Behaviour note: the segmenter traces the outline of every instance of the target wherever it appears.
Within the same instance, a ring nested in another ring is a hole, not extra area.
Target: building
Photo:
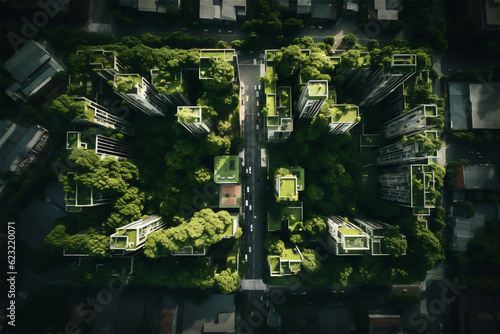
[[[369,16],[376,20],[381,21],[395,21],[399,19],[399,14],[403,9],[402,5],[401,0],[373,0],[373,8],[375,9],[369,11]]]
[[[240,183],[240,158],[234,154],[233,156],[228,155],[224,156],[216,156],[214,159],[214,182],[219,184],[219,208],[239,208],[241,205],[242,191],[242,187]]]
[[[119,5],[122,6],[130,7],[137,10],[141,12],[155,12],[162,13],[166,12],[166,8],[170,6],[180,9],[180,0],[119,0]]]
[[[390,167],[379,172],[378,177],[378,184],[377,188],[378,198],[396,203],[402,206],[413,208],[428,212],[430,208],[434,208],[435,206],[430,193],[434,190],[435,179],[434,181],[434,173],[429,169],[429,165],[419,164],[414,164],[410,165],[399,165],[396,167]]]
[[[164,98],[160,97],[151,84],[143,77],[137,74],[114,74],[114,89],[117,94],[124,99],[134,107],[140,110],[150,116],[164,116],[167,109],[168,105]]]
[[[122,141],[99,135],[97,134],[95,144],[95,150],[96,154],[100,155],[101,159],[108,156],[113,157],[117,159],[128,159],[131,155],[131,146],[129,143]]]
[[[378,166],[396,164],[404,162],[408,163],[424,159],[437,158],[439,152],[427,144],[437,141],[438,137],[437,131],[431,130],[424,130],[424,131],[414,134],[406,138],[406,137],[396,142],[377,149],[374,152],[376,158],[376,162]]]
[[[359,10],[359,0],[345,0],[343,4],[343,14],[346,15],[357,15],[357,14]]]
[[[134,135],[134,128],[132,124],[124,119],[113,114],[106,108],[84,97],[74,97],[74,101],[78,103],[78,107],[82,109],[81,118],[75,119],[74,122],[79,123],[93,125],[97,125],[105,128],[112,129],[124,134],[130,135]]]
[[[492,165],[473,165],[465,166],[457,166],[457,171],[455,181],[455,188],[459,189],[472,190],[498,190],[500,186],[496,166]]]
[[[384,255],[390,255],[385,252],[384,245],[385,232],[387,231],[394,230],[394,227],[386,223],[377,220],[364,217],[353,218],[353,223],[359,227],[364,232],[370,237],[369,242],[370,249],[369,254],[373,256]],[[406,238],[404,235],[400,234],[401,240],[405,240]],[[400,255],[405,255],[405,253]]]
[[[145,243],[147,236],[151,233],[165,227],[166,223],[162,221],[160,216],[155,215],[147,218],[136,221],[122,227],[116,229],[116,232],[110,236],[110,249],[116,251],[122,251],[123,254],[130,253],[143,247]]]
[[[500,94],[497,93],[500,89],[500,83],[475,83],[449,82],[450,125],[452,130],[498,129],[500,129]]]
[[[388,312],[377,310],[368,310],[369,326],[369,334],[383,333],[386,334],[403,334],[402,321],[401,316],[395,312]]]
[[[478,35],[487,36],[498,36],[500,29],[500,2],[497,0],[472,0],[469,1],[471,9],[470,13],[473,24],[473,33]]]
[[[210,67],[212,66],[213,60],[223,60],[230,63],[234,69],[234,75],[232,83],[228,84],[228,89],[232,87],[232,84],[239,84],[239,70],[238,57],[236,51],[233,49],[200,49],[199,80],[213,80],[212,75],[210,72]]]
[[[362,229],[348,221],[347,218],[343,218],[339,216],[330,216],[327,222],[329,234],[328,237],[328,244],[331,250],[337,255],[360,255],[367,254],[370,250],[370,236],[362,230]]]
[[[389,139],[432,128],[433,126],[429,119],[438,115],[437,106],[433,104],[424,104],[416,107],[405,113],[403,113],[389,121],[385,123],[383,133],[384,137]]]
[[[57,72],[64,71],[66,67],[55,56],[46,43],[43,44],[30,39],[29,41],[4,63],[4,67],[12,76],[15,82],[5,90],[5,93],[14,100],[20,99],[25,101],[33,94],[43,89],[51,80],[55,76]]]
[[[90,68],[96,73],[103,79],[107,81],[114,79],[114,75],[120,73],[124,73],[128,68],[121,62],[117,56],[116,52],[112,51],[108,51],[100,49],[96,49],[90,51],[78,50],[76,54],[83,54],[88,56],[89,64]]]
[[[329,115],[330,119],[329,126],[329,130],[330,134],[342,134],[350,130],[357,125],[360,120],[359,111],[359,107],[355,105],[349,104],[331,104],[327,103],[323,105],[321,112],[326,115]]]
[[[373,105],[378,103],[403,84],[407,80],[415,74],[417,66],[417,58],[415,54],[393,54],[390,67],[380,65],[375,69],[370,71],[364,82],[358,82],[358,94],[356,94],[359,102],[358,105],[362,106]]]
[[[169,104],[169,108],[175,110],[178,105],[192,105],[191,101],[189,97],[189,83],[183,69],[176,73],[155,69],[151,69],[151,81],[160,96]]]
[[[31,163],[36,161],[40,156],[49,139],[49,132],[41,126],[35,124],[28,127],[22,126],[7,119],[0,119],[0,168],[1,176],[5,176],[8,172],[18,173],[26,166]]]
[[[298,192],[304,190],[305,184],[304,169],[299,167],[289,169],[287,174],[282,174],[275,177],[275,189],[278,202],[284,200],[287,201],[298,201]]]
[[[288,205],[289,206],[284,207],[279,211],[274,211],[268,212],[268,231],[285,230],[287,229],[291,232],[295,231],[298,223],[303,221],[303,201],[293,202]]]
[[[300,118],[315,118],[319,113],[322,106],[328,97],[328,80],[311,80],[307,82],[307,83],[298,101],[297,106],[297,111]]]
[[[111,196],[95,191],[91,188],[86,187],[75,182],[74,176],[75,178],[76,173],[72,172],[68,172],[67,174],[69,186],[73,189],[65,194],[65,198],[66,204],[66,212],[80,212],[85,207],[91,207],[109,204],[113,198]]]
[[[282,254],[278,255],[270,255],[267,259],[269,267],[271,277],[280,276],[289,276],[298,273],[301,269],[301,263],[303,259],[302,254],[296,244],[294,248],[288,248],[284,250]]]
[[[212,131],[213,125],[209,117],[204,119],[201,106],[177,106],[177,112],[178,122],[192,134],[195,136],[206,134]]]
[[[479,227],[484,226],[485,220],[485,214],[481,213],[477,213],[472,217],[453,217],[452,225],[453,227],[452,237],[452,241],[449,247],[455,251],[463,253],[467,251],[469,241],[474,237],[475,230]]]
[[[183,303],[181,316],[182,334],[201,334],[214,333],[234,334],[236,330],[235,294],[229,294],[225,295],[219,294],[214,294],[202,303],[197,303],[190,301]]]
[[[217,1],[209,0],[199,0],[200,4],[199,17],[202,22],[209,23],[220,23],[231,24],[246,19],[246,0],[221,0]]]

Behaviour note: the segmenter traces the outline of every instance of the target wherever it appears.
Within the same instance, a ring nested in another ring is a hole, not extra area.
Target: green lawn
[[[266,98],[266,105],[268,112],[268,116],[275,116],[276,114],[276,99],[274,95],[267,95]]]
[[[283,217],[289,217],[289,230],[293,232],[295,229],[296,224],[302,220],[302,212],[301,208],[297,207],[291,208],[293,207],[287,207],[283,209]]]
[[[182,108],[182,109],[178,111],[177,115],[180,122],[184,122],[190,124],[201,122],[201,109],[199,108]]]
[[[297,196],[296,179],[286,179],[281,178],[280,181],[280,197],[290,197],[294,198]]]
[[[227,155],[223,156],[216,156],[214,160],[214,167],[215,171],[214,174],[214,178],[216,182],[224,182],[239,183],[239,157],[234,155]]]
[[[234,55],[234,51],[232,50],[211,50],[209,51],[201,50],[201,54],[200,57],[206,57],[211,58],[216,57],[219,59],[227,61],[231,61],[232,60]]]
[[[281,260],[301,260],[301,259],[300,255],[296,252],[295,248],[288,248],[284,250],[284,252],[280,255]]]
[[[358,107],[354,105],[335,105],[331,103],[331,100],[330,100],[322,106],[321,111],[328,115],[333,116],[333,122],[346,123],[351,123],[356,122],[356,118],[358,117]]]
[[[232,249],[227,255],[227,259],[226,263],[227,269],[229,269],[232,271],[236,271],[237,269],[237,262],[236,264],[237,258],[237,251],[236,249]]]
[[[282,106],[289,108],[290,107],[289,105],[290,101],[291,89],[288,87],[279,87],[278,90],[279,101],[279,105]]]
[[[325,83],[314,82],[309,84],[309,96],[327,96],[327,84]]]
[[[129,76],[116,76],[115,79],[118,91],[124,93],[129,93],[135,85],[138,85],[140,90],[142,87],[142,77],[141,77],[137,75],[131,75]]]
[[[302,168],[298,167],[296,168],[290,168],[289,170],[291,174],[297,177],[297,183],[298,191],[303,191],[305,188],[305,170]]]

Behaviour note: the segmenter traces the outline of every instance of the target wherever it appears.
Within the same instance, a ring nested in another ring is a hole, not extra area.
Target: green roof
[[[90,53],[89,62],[92,64],[102,64],[103,68],[107,69],[114,68],[115,57],[115,53],[112,51],[106,51],[94,50]]]
[[[305,171],[303,168],[299,167],[294,167],[296,168],[289,168],[289,170],[292,175],[297,177],[297,183],[298,191],[303,191],[305,188]]]
[[[279,198],[283,198],[287,197],[292,200],[298,200],[297,185],[297,178],[284,177],[280,177],[282,178],[279,178],[280,185],[279,186]]]
[[[266,98],[266,106],[268,110],[268,116],[275,116],[276,114],[276,100],[275,95],[267,95]]]
[[[80,133],[68,133],[67,136],[67,148],[75,149],[79,147],[80,139]]]
[[[200,107],[183,107],[179,109],[178,110],[177,114],[178,118],[178,121],[190,124],[196,123],[200,123],[202,114],[201,109]]]
[[[239,157],[236,155],[225,155],[223,156],[216,156],[214,159],[214,181],[217,183],[239,183],[240,166]]]
[[[309,92],[308,96],[310,97],[319,96],[327,96],[327,88],[326,81],[324,82],[309,82],[308,87],[309,85]]]
[[[338,231],[344,235],[364,235],[362,231],[352,228],[339,228]]]
[[[134,75],[116,75],[115,77],[116,89],[118,92],[125,93],[132,93],[132,89],[138,85],[139,91],[142,89],[142,77],[136,74]]]
[[[299,254],[298,254],[294,248],[288,248],[284,250],[284,252],[280,255],[280,259],[283,260],[299,260],[300,262],[301,258]]]
[[[298,207],[285,207],[282,212],[283,214],[283,218],[287,216],[291,217],[290,218],[289,223],[289,230],[294,232],[295,228],[295,227],[298,222],[302,221],[302,208]]]
[[[216,57],[219,59],[227,61],[232,61],[235,54],[234,49],[230,49],[210,50],[202,50],[204,49],[200,50],[200,57],[207,58],[212,58]]]
[[[345,123],[355,123],[358,116],[358,108],[356,105],[348,104],[336,104],[331,100],[327,100],[321,108],[320,112],[325,115],[332,117],[332,122]]]

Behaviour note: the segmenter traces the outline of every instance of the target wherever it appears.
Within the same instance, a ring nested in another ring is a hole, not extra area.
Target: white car
[[[256,97],[259,98],[259,91],[256,91]]]
[[[249,247],[249,253],[251,253],[251,247]]]
[[[247,254],[245,254],[245,260],[243,261],[247,262],[248,260]]]
[[[248,206],[248,200],[245,200],[245,206],[249,207]]]
[[[249,174],[253,173],[252,172],[252,170],[250,166],[249,168]]]
[[[249,191],[249,187],[247,185],[247,194]]]
[[[253,210],[252,209],[252,205],[249,206],[249,211]]]
[[[253,224],[251,224],[250,227],[250,231],[253,232]]]
[[[257,90],[257,86],[255,84],[254,86],[254,90]]]

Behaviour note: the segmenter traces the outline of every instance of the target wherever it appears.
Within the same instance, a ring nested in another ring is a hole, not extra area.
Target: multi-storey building
[[[170,109],[175,110],[178,105],[191,105],[192,103],[189,97],[189,83],[186,75],[182,69],[176,73],[155,69],[151,69],[151,81],[158,93],[168,104]]]
[[[400,136],[432,128],[434,126],[429,122],[428,118],[435,117],[438,115],[437,106],[434,104],[424,104],[416,107],[407,112],[400,115],[385,123],[383,133],[384,137],[389,139]]]
[[[410,165],[401,165],[389,168],[379,171],[378,178],[378,197],[385,200],[394,202],[402,206],[410,207],[424,211],[428,210],[435,207],[433,201],[431,200],[430,193],[434,188],[435,183],[434,172],[429,169],[429,165],[416,164]]]
[[[343,218],[339,216],[330,216],[327,222],[329,231],[328,240],[328,244],[331,250],[337,255],[360,255],[367,254],[370,250],[370,236],[360,228],[347,220],[347,218]]]
[[[214,59],[219,60],[223,60],[229,63],[233,66],[234,70],[234,75],[232,83],[228,83],[228,88],[231,88],[232,84],[239,84],[240,80],[239,76],[239,72],[238,57],[234,49],[201,49],[200,52],[199,77],[200,80],[212,80],[213,78],[210,72],[210,68]]]
[[[65,198],[66,204],[66,212],[80,212],[85,207],[91,207],[103,205],[111,203],[112,197],[106,194],[94,191],[93,188],[89,188],[82,185],[77,184],[74,179],[76,173],[72,172],[68,172],[67,175],[69,183],[73,190],[66,192]]]
[[[324,103],[328,98],[328,80],[310,80],[306,85],[298,101],[297,106],[297,112],[300,118],[315,118],[319,113],[321,108]]]
[[[354,218],[353,223],[359,227],[364,232],[370,237],[369,241],[370,249],[370,254],[374,256],[383,255],[388,255],[384,249],[384,235],[386,231],[390,230],[394,230],[394,227],[386,223],[377,220],[364,217]],[[406,237],[400,233],[401,240],[406,240]],[[399,255],[405,255],[405,253]]]
[[[192,134],[195,136],[197,136],[208,133],[212,131],[213,125],[210,118],[203,118],[202,106],[177,106],[177,112],[178,122]]]
[[[164,116],[167,109],[168,109],[168,105],[165,99],[158,95],[153,86],[143,77],[137,74],[114,74],[114,86],[115,92],[133,106],[150,116]]]
[[[79,123],[95,125],[115,130],[121,133],[129,135],[134,135],[134,128],[132,124],[122,118],[110,113],[108,109],[84,97],[74,97],[75,102],[79,102],[79,107],[83,110],[81,118],[75,119],[74,122]]]
[[[301,263],[303,259],[303,256],[296,244],[294,248],[289,248],[285,249],[283,253],[279,255],[271,255],[267,258],[270,271],[270,276],[288,276],[296,274],[301,270]]]
[[[131,153],[131,146],[129,143],[122,141],[103,136],[97,134],[95,144],[95,152],[103,158],[107,156],[114,157],[117,159],[126,159],[130,157]]]
[[[122,251],[123,254],[129,253],[138,250],[144,246],[147,236],[151,233],[165,227],[166,223],[162,221],[160,216],[155,215],[147,218],[136,221],[122,227],[116,229],[116,232],[110,236],[110,249],[116,251]]]
[[[24,127],[6,119],[0,119],[0,176],[10,172],[18,173],[27,165],[37,160],[46,145],[49,138],[49,131],[38,125],[32,125],[28,127]]]
[[[291,168],[288,170],[291,174],[284,175],[280,175],[275,178],[275,188],[277,199],[278,201],[282,200],[291,201],[298,201],[298,192],[305,190],[305,174],[303,168],[298,167],[296,168]]]
[[[4,62],[4,67],[12,76],[15,82],[5,90],[5,93],[14,100],[20,99],[25,101],[33,94],[41,90],[49,83],[56,73],[65,70],[64,65],[56,58],[48,45],[39,43],[33,40],[29,40],[12,56]]]
[[[240,173],[240,158],[236,155],[227,155],[223,156],[216,156],[214,159],[214,182],[219,184],[219,208],[238,208],[241,206],[242,188],[239,175]]]
[[[113,80],[115,75],[119,73],[123,73],[128,70],[128,67],[123,64],[119,59],[114,51],[109,51],[98,49],[89,51],[79,50],[78,49],[77,54],[88,54],[89,60],[89,64],[92,70],[96,73],[103,79],[107,81]]]
[[[336,104],[332,105],[328,104],[324,104],[322,108],[322,114],[323,112],[327,115],[330,115],[329,130],[330,134],[342,134],[350,130],[357,125],[360,120],[359,111],[359,107],[355,105],[349,104]]]
[[[407,80],[416,73],[417,59],[415,54],[393,54],[390,68],[387,68],[381,65],[375,69],[370,71],[368,75],[363,82],[359,82],[358,94],[359,106],[373,105],[378,103],[399,87]]]
[[[376,159],[377,165],[381,166],[406,162],[413,162],[424,159],[437,158],[438,152],[434,148],[434,146],[430,147],[425,144],[437,140],[438,136],[437,131],[430,130],[426,130],[419,133],[416,133],[407,138],[405,137],[397,142],[377,149],[374,152]]]

